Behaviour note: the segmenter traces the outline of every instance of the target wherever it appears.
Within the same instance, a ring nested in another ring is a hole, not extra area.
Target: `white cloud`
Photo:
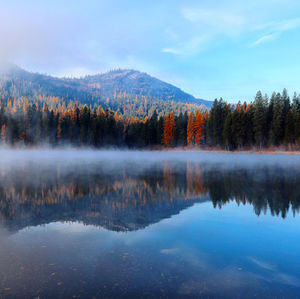
[[[265,24],[260,25],[255,28],[257,30],[265,30],[265,34],[261,37],[259,38],[255,41],[250,44],[250,46],[257,46],[264,43],[274,40],[280,36],[283,32],[295,29],[299,27],[300,27],[300,18],[293,18],[295,19],[291,19],[278,22],[272,22]]]
[[[213,29],[217,31],[217,32],[221,32],[230,35],[235,35],[244,29],[245,23],[246,25],[246,20],[244,16],[240,14],[234,14],[230,12],[214,10],[210,10],[189,8],[183,8],[181,11],[183,17],[187,20],[193,23],[208,27],[207,30]]]
[[[241,13],[234,13],[231,11],[206,9],[191,7],[184,7],[179,10],[180,15],[182,18],[178,21],[181,26],[176,34],[176,41],[174,41],[174,31],[169,28],[166,31],[167,37],[172,46],[162,48],[161,52],[177,55],[192,56],[208,48],[211,42],[215,41],[219,36],[228,36],[232,38],[238,37],[242,32],[246,30],[247,19],[246,16]]]
[[[279,31],[281,32],[298,28],[300,25],[300,18],[294,18],[296,19],[285,20],[274,24],[273,26],[274,30]]]
[[[261,37],[254,42],[253,43],[252,42],[250,46],[255,47],[253,46],[257,46],[259,45],[273,40],[277,38],[278,37],[278,33],[274,33],[272,34],[268,34],[264,36]]]
[[[162,51],[161,52],[165,53],[169,53],[177,55],[183,54],[182,53],[179,49],[173,48],[164,48],[160,50]]]
[[[167,47],[162,49],[161,52],[166,53],[168,53],[176,55],[189,56],[194,55],[206,49],[208,44],[211,39],[211,35],[202,33],[202,34],[197,35],[189,37],[190,38],[185,38],[176,44],[171,47]]]
[[[170,45],[162,48],[161,52],[176,55],[180,55],[189,56],[197,54],[202,51],[207,49],[213,45],[219,43],[223,38],[236,39],[247,36],[247,34],[252,33],[259,35],[254,41],[249,44],[251,48],[274,40],[286,31],[295,29],[300,27],[300,18],[287,19],[281,21],[263,22],[267,18],[260,16],[254,15],[253,12],[254,7],[240,6],[234,6],[228,5],[228,7],[206,8],[192,6],[182,7],[179,11],[182,19],[179,23],[181,28],[177,26],[177,29],[185,28],[181,33],[176,31],[176,40],[174,41],[171,34],[167,34]],[[168,32],[174,32],[172,29],[168,28]]]

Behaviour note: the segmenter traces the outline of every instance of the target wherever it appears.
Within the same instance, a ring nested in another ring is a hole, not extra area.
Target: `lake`
[[[1,149],[0,156],[0,298],[95,298],[104,297],[133,298],[137,297],[154,298],[200,297],[207,298],[275,298],[300,298],[300,155],[235,154],[190,152],[149,152],[73,150],[15,150]]]

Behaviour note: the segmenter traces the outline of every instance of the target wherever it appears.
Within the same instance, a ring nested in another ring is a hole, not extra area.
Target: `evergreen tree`
[[[266,144],[266,138],[267,112],[267,108],[266,110],[267,105],[266,100],[262,95],[260,91],[258,91],[255,97],[254,105],[253,122],[253,127],[255,142],[259,147],[261,147]]]

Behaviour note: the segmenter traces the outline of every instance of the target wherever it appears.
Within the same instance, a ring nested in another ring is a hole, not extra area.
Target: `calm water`
[[[151,297],[220,297],[235,298],[240,297],[291,298],[300,297],[300,156],[270,155],[136,152],[52,151],[18,151],[0,150],[0,298],[36,298]]]

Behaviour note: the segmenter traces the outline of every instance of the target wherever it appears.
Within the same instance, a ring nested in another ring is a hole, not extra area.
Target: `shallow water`
[[[243,297],[289,298],[300,297],[300,156],[275,155],[188,153],[81,151],[65,150],[55,151],[41,150],[0,150],[0,298],[45,298],[142,297]]]

